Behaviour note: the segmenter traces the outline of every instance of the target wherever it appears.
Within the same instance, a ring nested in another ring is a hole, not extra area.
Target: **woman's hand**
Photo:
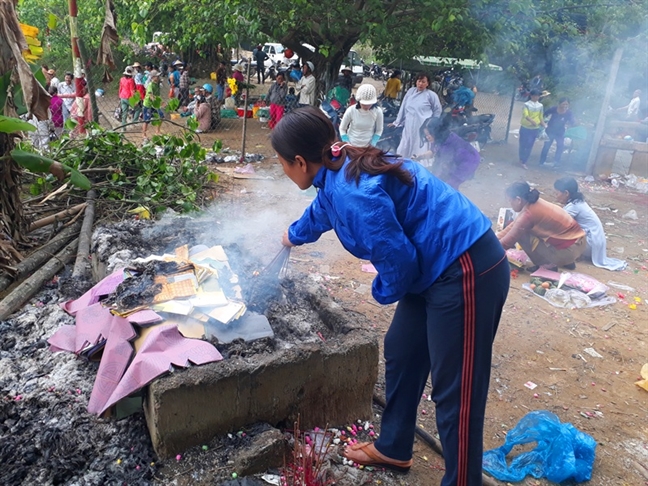
[[[396,127],[396,124],[394,123],[390,123],[389,122],[388,127]]]
[[[282,240],[282,245],[288,247],[294,247],[295,245],[291,243],[290,239],[289,241],[288,231],[286,230],[283,235]]]

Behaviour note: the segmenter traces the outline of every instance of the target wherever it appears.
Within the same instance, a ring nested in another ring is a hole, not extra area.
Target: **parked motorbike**
[[[326,115],[329,119],[333,125],[335,129],[339,138],[339,130],[342,118],[344,114],[346,107],[340,103],[337,99],[334,98],[330,99],[327,97],[322,100],[320,104],[320,108]]]
[[[371,70],[371,75],[372,79],[377,80],[383,80],[385,79],[383,70],[378,64],[372,63]]]
[[[383,132],[380,139],[377,144],[378,148],[385,152],[396,153],[398,147],[402,136],[403,127],[394,127],[388,126],[396,120],[400,106],[400,102],[390,98],[383,97],[379,102],[378,108],[383,111]]]
[[[395,119],[397,117],[400,106],[400,102],[391,98],[387,98],[383,97],[379,102],[379,107],[383,112],[383,118],[391,118]]]
[[[472,142],[477,141],[481,145],[487,144],[491,139],[491,126],[494,120],[495,116],[494,114],[482,114],[480,115],[473,115],[465,124],[452,124],[450,130],[465,140]]]

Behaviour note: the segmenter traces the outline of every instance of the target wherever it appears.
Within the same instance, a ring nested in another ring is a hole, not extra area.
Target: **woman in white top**
[[[370,145],[375,146],[382,135],[383,129],[383,111],[376,107],[377,99],[376,90],[374,86],[368,84],[364,84],[359,87],[356,94],[357,103],[347,108],[343,116],[340,127],[340,137],[342,141],[347,142],[356,147],[366,147]]]
[[[606,256],[606,240],[602,224],[599,218],[589,205],[584,200],[584,196],[578,190],[578,185],[576,179],[569,177],[565,177],[555,181],[554,187],[557,192],[556,199],[560,203],[564,205],[564,209],[572,216],[585,232],[589,251],[591,251],[592,262],[595,266],[615,271],[619,271],[625,269],[627,265],[626,261]]]

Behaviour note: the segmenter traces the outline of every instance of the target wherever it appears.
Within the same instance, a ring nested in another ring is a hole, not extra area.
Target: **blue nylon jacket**
[[[301,217],[289,227],[288,236],[291,242],[296,245],[314,242],[325,232],[333,229],[346,250],[358,258],[371,261],[378,273],[372,284],[372,295],[380,304],[389,304],[398,301],[407,293],[420,293],[427,289],[450,265],[490,229],[491,223],[481,211],[464,196],[434,176],[419,164],[406,160],[403,166],[413,174],[413,186],[407,186],[393,176],[363,174],[358,185],[355,180],[347,181],[345,172],[349,159],[338,172],[321,167],[312,184],[319,189],[317,196]]]

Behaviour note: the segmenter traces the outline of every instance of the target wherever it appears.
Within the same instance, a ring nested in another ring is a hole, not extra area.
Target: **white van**
[[[276,63],[280,62],[284,62],[285,57],[284,54],[285,48],[282,44],[276,43],[265,43],[262,49],[268,56],[270,60]]]

